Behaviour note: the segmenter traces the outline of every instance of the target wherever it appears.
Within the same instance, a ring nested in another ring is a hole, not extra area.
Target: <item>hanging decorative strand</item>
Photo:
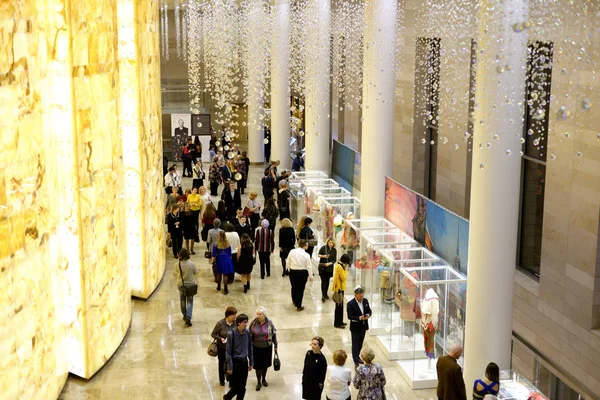
[[[186,52],[188,65],[189,98],[190,100],[190,111],[194,114],[200,114],[200,109],[203,105],[203,94],[202,79],[201,75],[202,71],[201,65],[203,53],[202,23],[200,5],[198,1],[192,1],[187,8],[187,23],[189,31],[187,35],[189,38],[189,45]]]
[[[187,61],[188,53],[187,55],[188,47],[188,9],[187,4],[183,4],[182,7],[181,31],[182,45],[182,56],[184,61]]]
[[[161,58],[166,59],[165,43],[166,43],[168,39],[166,38],[165,29],[165,21],[166,11],[163,5],[160,8],[160,30],[161,38],[160,36],[161,44]]]
[[[165,3],[164,8],[163,32],[164,52],[164,59],[169,62],[169,38],[168,17],[168,7]]]
[[[180,59],[182,58],[182,50],[181,31],[180,8],[179,2],[177,1],[176,0],[176,5],[174,11],[175,24],[176,38],[176,44],[177,58]]]

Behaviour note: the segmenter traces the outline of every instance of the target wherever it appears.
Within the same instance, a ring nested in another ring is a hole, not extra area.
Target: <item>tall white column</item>
[[[290,107],[289,70],[290,44],[289,40],[290,28],[290,7],[289,0],[276,0],[273,12],[273,27],[271,61],[271,156],[271,160],[281,160],[280,170],[290,169]]]
[[[308,7],[310,7],[309,16],[307,23],[312,24],[309,28],[306,42],[307,46],[306,62],[307,66],[306,89],[306,104],[305,137],[306,149],[305,166],[306,170],[315,170],[329,173],[330,121],[328,115],[330,111],[330,87],[329,83],[330,61],[330,0],[310,0]]]
[[[495,362],[502,369],[509,369],[511,359],[512,309],[518,225],[521,160],[519,153],[521,149],[523,102],[525,95],[527,32],[513,27],[527,21],[528,0],[507,0],[501,3],[490,0],[484,0],[481,4],[477,39],[478,47],[475,121],[473,151],[473,165],[471,190],[469,261],[467,288],[464,372],[465,381],[468,388],[477,377],[481,377],[488,362]]]
[[[395,40],[397,5],[397,0],[368,0],[365,4],[365,18],[363,104],[362,140],[361,149],[362,156],[361,165],[361,217],[368,216],[383,216],[384,210],[385,186],[385,176],[391,176],[393,168],[393,152],[395,92]]]
[[[264,112],[264,99],[257,93],[253,93],[248,95],[248,101],[247,105],[248,111],[247,115],[248,119],[247,128],[248,126],[248,156],[251,162],[264,162],[264,124],[259,115]]]

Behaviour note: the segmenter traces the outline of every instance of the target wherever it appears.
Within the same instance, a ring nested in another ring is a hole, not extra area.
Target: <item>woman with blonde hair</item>
[[[289,274],[286,267],[286,260],[289,253],[295,246],[296,238],[292,222],[289,218],[284,218],[281,222],[281,226],[279,232],[279,244],[280,256],[283,269],[283,277]]]
[[[327,373],[328,377],[326,381],[325,388],[326,398],[329,400],[350,400],[351,398],[350,388],[351,380],[351,369],[344,367],[347,357],[347,353],[343,350],[336,350],[333,355],[333,360],[335,365],[327,366]]]
[[[234,273],[233,265],[231,260],[232,250],[224,231],[219,231],[217,243],[212,249],[212,258],[211,262],[215,264],[215,269],[217,285],[217,290],[220,291],[221,287],[221,280],[223,280],[224,286],[224,294],[228,294],[228,276]]]
[[[357,400],[381,399],[385,399],[385,391],[386,379],[381,365],[372,363],[375,357],[374,351],[368,347],[363,347],[360,352],[360,358],[366,363],[363,365],[359,365],[356,370],[356,373],[353,382],[355,388],[359,390]]]
[[[246,205],[247,211],[246,212],[250,214],[250,222],[253,232],[258,227],[260,218],[260,209],[262,205],[257,199],[258,194],[256,191],[252,191],[249,195],[249,199]]]

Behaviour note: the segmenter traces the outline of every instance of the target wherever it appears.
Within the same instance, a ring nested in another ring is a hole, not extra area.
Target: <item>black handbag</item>
[[[183,275],[181,265],[179,261],[179,266],[182,282],[182,288],[183,294],[187,297],[192,297],[196,295],[198,290],[198,286],[196,283],[190,284],[186,286],[183,280]]]
[[[279,358],[278,353],[279,352],[275,351],[273,363],[273,367],[275,371],[279,371],[281,368],[281,363]]]

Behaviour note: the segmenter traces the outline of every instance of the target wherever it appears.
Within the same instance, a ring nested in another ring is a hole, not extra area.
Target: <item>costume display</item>
[[[420,310],[422,317],[421,322],[421,326],[423,330],[425,351],[426,355],[429,359],[435,359],[435,336],[439,321],[439,315],[440,311],[439,298],[433,289],[429,288],[420,304]]]

